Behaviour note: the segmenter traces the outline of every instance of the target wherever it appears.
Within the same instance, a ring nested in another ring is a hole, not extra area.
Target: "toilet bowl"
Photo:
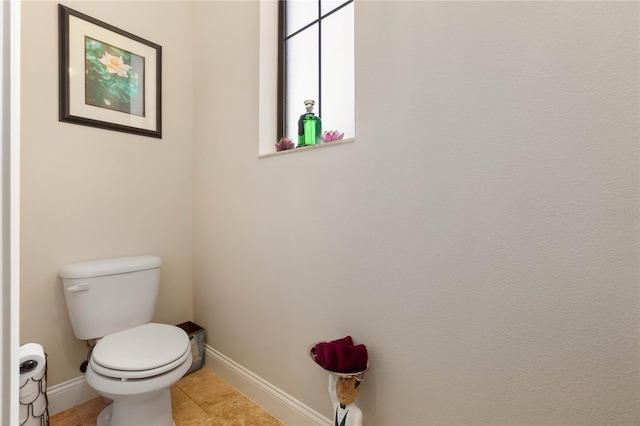
[[[189,339],[184,331],[174,326],[151,323],[109,335],[99,340],[94,348],[86,373],[86,378],[89,385],[102,395],[114,401],[111,405],[104,409],[98,418],[98,426],[119,426],[129,425],[170,426],[174,425],[171,410],[170,387],[182,377],[191,366],[192,358]]]
[[[172,417],[170,387],[190,369],[192,362],[190,342],[186,333],[177,326],[152,323],[160,282],[161,258],[151,255],[142,255],[90,261],[64,265],[60,270],[67,309],[75,337],[81,340],[96,341],[86,371],[86,378],[89,385],[102,395],[115,401],[98,416],[98,426],[174,426]]]

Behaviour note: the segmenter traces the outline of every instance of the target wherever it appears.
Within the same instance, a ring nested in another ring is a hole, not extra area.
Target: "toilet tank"
[[[81,340],[95,339],[120,331],[151,322],[153,317],[159,289],[161,258],[151,255],[143,255],[91,261],[64,265],[59,271],[62,281],[67,309],[75,336]]]

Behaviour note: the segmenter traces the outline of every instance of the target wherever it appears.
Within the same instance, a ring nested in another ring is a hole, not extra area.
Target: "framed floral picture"
[[[161,123],[161,64],[162,48],[158,45],[62,5],[59,6],[59,121],[158,138],[162,138]]]

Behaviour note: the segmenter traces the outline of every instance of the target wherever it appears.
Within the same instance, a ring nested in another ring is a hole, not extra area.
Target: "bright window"
[[[304,101],[310,99],[315,100],[314,113],[322,119],[323,130],[338,130],[346,138],[355,138],[354,39],[354,0],[280,0],[279,4],[278,89],[278,136],[288,137],[297,142],[298,138],[297,122],[300,116],[306,112]]]

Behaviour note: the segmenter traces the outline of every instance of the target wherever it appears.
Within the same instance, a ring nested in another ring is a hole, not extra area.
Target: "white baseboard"
[[[50,416],[74,407],[99,396],[99,395],[87,382],[84,375],[47,388],[48,409]]]
[[[210,346],[204,343],[205,366],[222,378],[239,391],[286,425],[320,425],[324,426],[334,424],[331,420],[305,404],[263,379]]]

